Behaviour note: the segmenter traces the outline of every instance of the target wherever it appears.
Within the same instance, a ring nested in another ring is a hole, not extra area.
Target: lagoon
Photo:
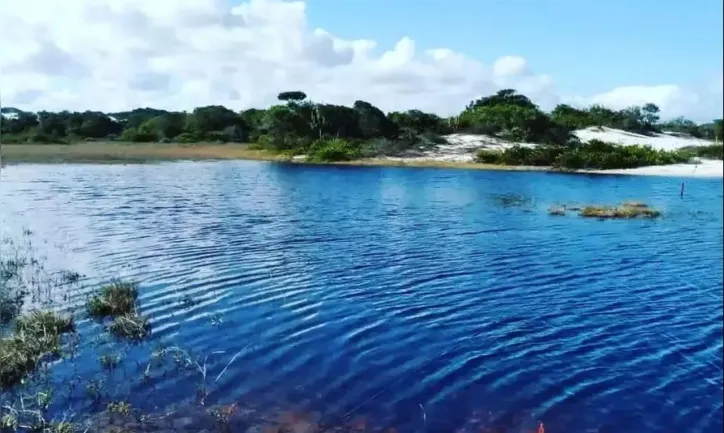
[[[98,341],[84,341],[75,362],[53,365],[54,380],[62,384],[75,375],[103,379],[109,398],[127,398],[134,407],[150,411],[194,401],[200,375],[167,375],[136,381],[156,344],[180,346],[207,362],[205,405],[252,400],[260,406],[306,405],[334,416],[351,413],[398,426],[400,431],[448,432],[480,416],[509,429],[545,422],[546,432],[595,431],[718,432],[722,430],[722,179],[686,179],[686,195],[679,197],[681,179],[670,178],[284,164],[245,161],[121,165],[19,165],[3,167],[0,189],[0,235],[15,238],[24,230],[50,268],[86,274],[82,288],[60,299],[68,305],[80,307],[93,287],[114,277],[139,281],[142,311],[151,318],[153,336],[147,345],[101,349],[124,354],[124,368],[106,376],[98,365]],[[624,200],[643,200],[664,213],[663,219],[614,221],[549,216],[548,207],[564,203],[616,204]],[[79,394],[69,399],[77,410],[93,409]],[[80,330],[95,333],[98,325],[81,320]]]

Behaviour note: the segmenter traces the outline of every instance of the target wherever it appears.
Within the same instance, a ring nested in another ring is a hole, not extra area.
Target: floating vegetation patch
[[[579,216],[587,218],[610,219],[634,219],[638,218],[649,219],[657,218],[661,216],[661,212],[650,207],[646,203],[635,201],[625,201],[619,205],[613,206],[589,205],[581,207],[574,205],[569,206],[565,205],[559,206],[553,206],[548,209],[549,215],[556,216],[564,216],[571,212],[576,212]]]

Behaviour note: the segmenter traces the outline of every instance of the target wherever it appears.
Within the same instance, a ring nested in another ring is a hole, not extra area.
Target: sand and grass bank
[[[279,161],[288,160],[288,156],[261,150],[250,149],[247,144],[221,144],[205,143],[189,144],[171,143],[167,144],[155,143],[124,143],[91,142],[66,145],[29,144],[8,144],[2,145],[2,164],[33,163],[134,163],[191,160],[211,160],[234,159]]]
[[[44,163],[147,163],[177,161],[246,160],[298,163],[307,163],[289,155],[251,148],[246,144],[225,144],[203,143],[186,144],[176,143],[121,143],[92,142],[67,145],[27,144],[2,144],[1,164]],[[502,171],[514,171],[561,172],[550,167],[532,166],[516,166],[478,163],[468,160],[433,156],[427,157],[405,157],[373,158],[331,163],[332,165],[437,168]],[[721,178],[724,174],[724,166],[720,160],[703,160],[696,164],[679,164],[642,167],[631,169],[564,171],[568,173],[634,175],[687,177]]]

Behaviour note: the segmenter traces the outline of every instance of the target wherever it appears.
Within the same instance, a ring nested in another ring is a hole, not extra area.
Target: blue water
[[[31,228],[33,242],[55,269],[70,269],[87,275],[89,283],[67,302],[80,306],[94,283],[120,277],[140,281],[142,311],[152,318],[153,344],[180,345],[207,362],[208,404],[251,398],[271,404],[301,400],[335,414],[359,413],[391,420],[409,430],[451,431],[477,410],[514,425],[516,419],[543,420],[548,432],[720,432],[722,428],[722,180],[687,179],[685,197],[679,198],[680,178],[589,176],[424,169],[325,167],[244,162],[212,162],[147,165],[23,165],[2,169],[0,219],[4,236]],[[159,376],[144,382],[134,380],[133,366],[106,378],[111,393],[134,392],[133,405],[151,409],[190,399],[200,377]],[[547,215],[548,206],[570,202],[613,204],[629,199],[642,200],[664,212],[663,220],[607,221]],[[85,342],[73,368],[61,363],[54,367],[56,375],[102,375],[91,342]],[[150,349],[143,346],[127,348],[126,359],[143,368]],[[84,320],[80,331],[94,333],[98,325]]]

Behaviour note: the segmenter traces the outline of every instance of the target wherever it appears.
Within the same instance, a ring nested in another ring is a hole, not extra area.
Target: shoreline
[[[464,161],[441,160],[432,158],[375,158],[323,163],[314,163],[303,160],[297,160],[288,155],[262,150],[251,149],[245,144],[180,144],[174,143],[168,144],[148,143],[140,144],[104,143],[93,142],[67,145],[24,144],[8,144],[2,145],[1,161],[3,166],[30,164],[136,164],[189,161],[193,162],[235,160],[246,160],[311,165],[322,165],[360,167],[389,167],[455,169],[491,171],[541,172],[567,174],[637,176],[669,176],[691,178],[722,178],[722,160],[704,160],[699,164],[676,164],[664,166],[651,166],[628,169],[600,170],[562,170],[544,166],[516,166],[476,163]]]

